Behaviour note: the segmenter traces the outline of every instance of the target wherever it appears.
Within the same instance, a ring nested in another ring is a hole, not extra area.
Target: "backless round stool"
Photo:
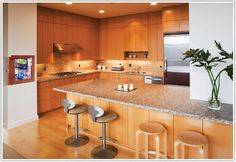
[[[150,122],[146,122],[141,124],[136,132],[136,158],[139,158],[139,136],[142,132],[145,136],[145,159],[148,159],[148,155],[151,154],[152,154],[156,155],[156,159],[159,159],[160,157],[160,156],[165,159],[167,159],[167,131],[165,127],[161,124],[157,122],[151,121]],[[149,135],[151,135],[155,136],[156,145],[156,149],[154,153],[154,151],[149,151],[148,148],[148,139]],[[164,133],[164,137],[163,141],[164,147],[164,152],[162,155],[159,150],[160,150],[160,136],[163,132]]]
[[[102,145],[100,145],[94,148],[91,153],[92,158],[99,159],[110,159],[114,158],[117,154],[118,153],[118,149],[115,147],[111,145],[107,145],[106,142],[106,123],[110,122],[118,118],[118,116],[115,112],[111,111],[102,111],[104,110],[100,108],[92,105],[93,106],[89,106],[89,110],[88,110],[91,115],[91,117],[94,122],[101,123],[102,125]]]
[[[208,141],[206,137],[202,134],[198,132],[194,131],[189,131],[185,130],[187,131],[183,131],[178,134],[176,139],[174,143],[174,158],[177,159],[178,159],[178,147],[180,144],[181,148],[181,158],[184,159],[185,157],[185,146],[194,147],[195,147],[199,150],[200,158],[208,158]]]
[[[89,139],[87,136],[83,135],[79,135],[79,122],[78,115],[81,113],[86,112],[88,110],[88,106],[84,104],[76,104],[72,101],[67,99],[63,99],[62,102],[63,108],[64,106],[64,110],[67,114],[74,115],[75,115],[75,135],[72,136],[66,139],[65,142],[66,145],[72,147],[80,147],[88,143]]]

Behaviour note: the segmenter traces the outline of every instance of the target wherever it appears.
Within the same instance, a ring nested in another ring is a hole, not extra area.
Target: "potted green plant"
[[[211,53],[207,49],[206,51],[202,49],[191,49],[182,54],[184,55],[183,61],[184,60],[188,59],[193,66],[206,68],[205,69],[209,76],[212,87],[211,96],[209,97],[208,104],[208,108],[215,110],[220,110],[221,106],[221,103],[219,98],[220,84],[220,77],[223,72],[227,73],[231,80],[233,80],[233,64],[227,65],[217,73],[214,74],[212,71],[213,68],[217,66],[221,63],[226,63],[226,60],[230,60],[229,59],[233,60],[233,52],[229,53],[224,50],[219,42],[215,41],[215,44],[218,49],[219,56],[212,57]]]

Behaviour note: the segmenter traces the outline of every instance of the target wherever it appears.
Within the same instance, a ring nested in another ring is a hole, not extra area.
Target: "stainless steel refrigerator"
[[[187,60],[183,61],[183,57],[184,57],[183,53],[189,50],[189,42],[190,38],[188,33],[183,33],[185,34],[168,34],[164,35],[164,45],[165,69],[165,78],[164,82],[165,84],[184,85],[189,86],[189,61]]]

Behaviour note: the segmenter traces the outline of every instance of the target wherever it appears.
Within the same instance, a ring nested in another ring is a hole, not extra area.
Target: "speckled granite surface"
[[[222,104],[221,110],[217,111],[211,110],[207,108],[208,103],[204,101],[192,100],[189,99],[189,87],[168,85],[160,85],[136,84],[137,89],[131,92],[125,92],[115,91],[114,89],[119,82],[109,80],[95,79],[71,85],[53,88],[57,91],[90,97],[111,102],[114,102],[145,109],[152,110],[169,113],[176,115],[185,116],[217,122],[232,125],[233,123],[233,106],[229,104]]]
[[[45,75],[43,76],[38,76],[37,78],[37,82],[42,82],[55,80],[67,78],[74,77],[76,76],[68,76],[62,77],[51,75]],[[78,76],[84,75],[92,73],[97,73],[100,71],[94,70],[83,70],[81,74],[77,75]]]
[[[130,75],[143,75],[141,76],[147,75],[158,76],[162,76],[162,72],[147,72],[144,74],[131,74],[127,73],[131,71],[130,70],[120,71],[112,71],[108,69],[104,70],[82,70],[82,73],[77,76],[85,75],[91,73],[106,72],[112,73],[116,73]],[[58,77],[58,76],[49,75],[45,75],[43,76],[38,76],[37,78],[37,82],[42,82],[54,80],[66,78],[73,77],[75,76]]]

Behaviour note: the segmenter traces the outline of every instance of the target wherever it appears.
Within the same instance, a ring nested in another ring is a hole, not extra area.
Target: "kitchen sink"
[[[76,76],[82,73],[83,72],[60,72],[56,73],[53,73],[49,75],[62,77],[71,76]]]
[[[128,74],[133,74],[138,75],[136,74],[141,75],[142,75],[146,73],[147,72],[142,72],[138,71],[140,72],[134,71],[125,72]]]

